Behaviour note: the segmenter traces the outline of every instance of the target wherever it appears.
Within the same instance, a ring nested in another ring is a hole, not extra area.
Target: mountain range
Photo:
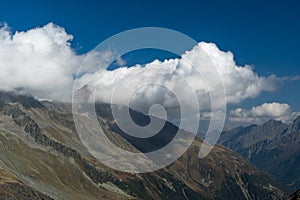
[[[220,138],[219,143],[237,152],[261,169],[271,174],[295,190],[300,188],[300,115],[291,124],[285,124],[280,121],[271,120],[261,125],[253,125],[245,127],[238,127],[222,133]]]
[[[275,178],[252,164],[245,158],[241,155],[220,145],[216,145],[206,158],[201,159],[197,156],[203,140],[197,138],[182,157],[167,167],[154,172],[137,174],[121,172],[107,167],[90,155],[80,140],[76,132],[71,108],[71,104],[52,101],[40,101],[30,96],[13,92],[0,92],[0,196],[4,199],[238,199],[284,199],[291,193],[290,189]],[[178,128],[174,124],[167,122],[159,134],[144,141],[132,137],[121,131],[113,120],[110,105],[104,104],[98,104],[95,106],[99,121],[103,126],[108,137],[116,144],[126,150],[134,152],[142,152],[154,150],[168,143],[173,137]],[[298,127],[281,125],[286,132],[280,133],[281,138],[286,138],[285,142],[294,141],[293,136],[288,136]],[[149,122],[149,117],[132,109],[131,114],[140,125]],[[226,132],[223,137],[222,144],[229,146],[227,142],[234,139],[234,133]],[[232,147],[244,147],[243,145],[237,145]],[[279,136],[272,136],[273,140]],[[279,132],[279,127],[274,129]],[[242,128],[237,128],[236,132]]]

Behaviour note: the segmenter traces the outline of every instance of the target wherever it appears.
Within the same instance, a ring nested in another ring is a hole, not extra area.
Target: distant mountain
[[[246,127],[239,127],[222,133],[220,138],[219,143],[239,153],[260,168],[273,175],[293,189],[300,189],[300,116],[291,123],[292,124],[286,125],[279,121],[271,120],[261,126],[254,125]]]
[[[40,107],[42,106],[41,102],[29,94],[27,93],[22,89],[16,89],[18,90],[10,91],[1,91],[0,89],[0,103],[19,103],[26,108],[35,108]]]
[[[134,174],[121,172],[110,169],[92,157],[82,144],[75,130],[70,104],[46,101],[40,102],[34,98],[21,96],[15,93],[0,93],[0,168],[6,172],[0,174],[0,195],[6,195],[4,199],[122,199],[234,199],[281,199],[287,195],[287,189],[271,176],[259,170],[238,154],[221,146],[217,145],[204,160],[197,157],[202,140],[197,139],[183,156],[168,167],[154,172],[142,174]],[[168,143],[173,137],[178,128],[174,125],[168,122],[158,136],[154,136],[144,141],[139,140],[128,136],[118,128],[112,119],[110,106],[105,104],[97,104],[96,109],[100,123],[104,125],[108,137],[116,144],[129,151],[141,152],[152,151]],[[140,125],[149,122],[149,117],[135,111],[130,111],[133,117]]]

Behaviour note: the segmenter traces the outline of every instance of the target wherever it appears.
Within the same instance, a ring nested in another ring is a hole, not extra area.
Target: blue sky
[[[138,27],[153,26],[169,28],[176,30],[188,35],[198,41],[214,42],[224,51],[231,50],[234,54],[237,64],[241,65],[250,64],[255,66],[255,70],[259,75],[267,76],[273,73],[279,76],[293,76],[300,75],[300,53],[299,49],[300,43],[300,1],[292,1],[265,2],[257,1],[167,1],[163,2],[159,1],[81,1],[37,1],[7,1],[1,4],[0,21],[8,23],[12,30],[26,30],[52,22],[65,28],[67,32],[75,36],[72,45],[78,53],[85,53],[107,38],[122,31]],[[300,98],[299,93],[300,81],[286,82],[278,92],[260,94],[259,98],[246,100],[239,105],[248,108],[262,103],[275,101],[289,103],[294,110],[300,111]],[[154,56],[161,57],[155,52]]]

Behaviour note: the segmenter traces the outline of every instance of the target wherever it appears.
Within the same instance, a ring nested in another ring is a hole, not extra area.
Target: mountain
[[[290,200],[300,200],[300,190],[299,190],[295,192],[287,199]]]
[[[291,123],[292,124],[286,125],[279,121],[271,120],[260,126],[254,125],[246,127],[239,127],[222,133],[220,138],[219,143],[239,153],[261,169],[273,175],[293,189],[300,189],[300,174],[299,176],[300,168],[300,116]]]
[[[237,153],[218,145],[203,160],[197,157],[202,140],[196,139],[186,153],[178,160],[166,168],[150,173],[136,174],[121,172],[108,168],[91,156],[81,142],[76,132],[70,104],[58,102],[39,101],[32,97],[21,96],[17,93],[7,93],[1,92],[0,97],[0,193],[4,199],[281,199],[287,195],[287,189],[274,178],[258,169]],[[104,125],[107,136],[116,144],[129,151],[140,152],[151,151],[160,147],[170,141],[178,129],[175,125],[167,122],[163,129],[158,136],[150,138],[141,145],[141,141],[130,137],[120,130],[113,121],[110,106],[103,104],[97,104],[96,109],[100,123]],[[131,111],[132,116],[140,124],[148,123],[149,117],[135,111]]]
[[[51,200],[52,198],[30,187],[29,187],[20,181],[16,176],[6,169],[4,169],[0,168],[0,178],[1,176],[0,183],[0,195],[1,199],[30,199],[47,200]]]

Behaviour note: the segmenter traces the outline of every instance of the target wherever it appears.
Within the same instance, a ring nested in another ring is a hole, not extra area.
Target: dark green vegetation
[[[177,161],[166,168],[151,173],[139,174],[122,173],[108,168],[91,156],[83,146],[76,133],[73,121],[70,105],[56,102],[40,102],[32,98],[11,93],[0,93],[0,154],[1,158],[0,165],[1,171],[6,172],[0,174],[0,195],[5,199],[45,199],[49,198],[58,199],[280,199],[286,196],[286,189],[272,177],[256,168],[238,154],[221,146],[217,145],[209,155],[203,159],[198,159],[198,154],[201,140],[197,139],[185,154]],[[116,144],[129,151],[146,151],[156,148],[169,141],[177,127],[169,123],[164,127],[159,138],[151,138],[142,145],[120,131],[112,121],[109,105],[98,104],[96,107],[100,123],[102,123],[110,139]],[[136,112],[132,114],[139,118],[140,122],[147,121],[147,117]],[[1,99],[1,95],[6,97]]]

